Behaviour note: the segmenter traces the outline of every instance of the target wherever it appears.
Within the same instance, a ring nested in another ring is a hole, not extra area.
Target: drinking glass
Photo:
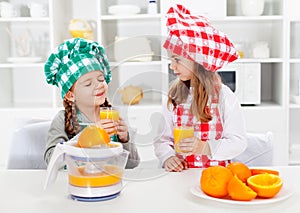
[[[176,153],[181,154],[188,152],[189,151],[181,150],[178,147],[179,140],[180,141],[186,138],[194,137],[194,127],[193,122],[187,119],[187,116],[183,115],[178,115],[178,121],[180,122],[175,122],[175,125],[173,129],[174,135],[174,145]]]
[[[100,107],[100,119],[108,119],[112,121],[114,125],[119,119],[119,111],[116,110],[111,107]],[[111,141],[117,141],[117,131],[115,127],[115,130],[112,132]]]

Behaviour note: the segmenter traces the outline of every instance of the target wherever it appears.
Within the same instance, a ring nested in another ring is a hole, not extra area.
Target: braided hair
[[[78,117],[76,107],[76,105],[74,101],[71,101],[66,98],[64,98],[63,103],[63,105],[65,109],[65,131],[67,134],[69,138],[71,138],[78,134],[81,130],[81,129],[80,125],[78,121]],[[109,102],[106,97],[104,103],[99,106],[101,107],[110,107],[112,106],[110,102]]]

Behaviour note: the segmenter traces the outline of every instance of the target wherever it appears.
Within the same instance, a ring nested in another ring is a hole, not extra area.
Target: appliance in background
[[[224,84],[228,86],[237,96],[241,104],[246,106],[249,105],[257,105],[261,103],[261,63],[234,63],[224,67],[217,71],[221,77]],[[177,78],[174,73],[170,68],[170,61],[168,64],[168,70],[169,86],[171,82]]]
[[[261,103],[261,63],[234,63],[221,68],[218,72],[222,79],[223,83],[229,87],[237,96],[242,106],[243,105],[257,105]]]

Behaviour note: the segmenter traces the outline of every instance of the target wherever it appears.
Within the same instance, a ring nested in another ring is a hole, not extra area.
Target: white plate
[[[32,63],[39,62],[43,59],[40,57],[8,57],[7,60],[8,62],[15,63]]]
[[[141,8],[135,5],[127,5],[123,4],[125,5],[113,5],[108,8],[108,13],[112,14],[113,15],[133,15],[139,13],[140,13]]]
[[[190,189],[191,193],[198,197],[208,200],[216,201],[216,202],[232,204],[239,205],[256,205],[273,203],[281,201],[286,199],[290,197],[294,192],[293,188],[292,187],[288,187],[285,183],[282,188],[276,196],[272,198],[266,199],[260,198],[256,198],[250,201],[239,201],[233,200],[228,197],[224,198],[216,198],[206,195],[200,188],[198,184]]]

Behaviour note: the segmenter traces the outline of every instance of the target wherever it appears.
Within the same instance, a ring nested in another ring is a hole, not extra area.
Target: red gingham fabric
[[[196,119],[196,117],[189,113],[190,104],[188,103],[178,105],[174,113],[174,121],[180,124],[188,122],[193,123],[194,127],[194,136],[199,138],[203,141],[212,140],[216,143],[218,143],[218,139],[220,138],[222,134],[223,128],[218,108],[218,95],[215,95],[212,101],[211,108],[209,109],[213,116],[213,118],[210,122],[206,123],[202,123]],[[192,155],[185,157],[189,168],[206,168],[212,166],[218,165],[225,166],[229,164],[231,160],[220,161],[214,160],[210,160],[207,156],[203,155]]]
[[[166,17],[167,17],[167,25],[169,32],[169,34],[164,44],[164,48],[174,53],[201,64],[206,70],[214,72],[229,63],[234,61],[239,58],[238,54],[232,43],[227,36],[222,32],[213,27],[205,17],[198,15],[191,15],[189,10],[181,5],[176,5],[168,10]]]

